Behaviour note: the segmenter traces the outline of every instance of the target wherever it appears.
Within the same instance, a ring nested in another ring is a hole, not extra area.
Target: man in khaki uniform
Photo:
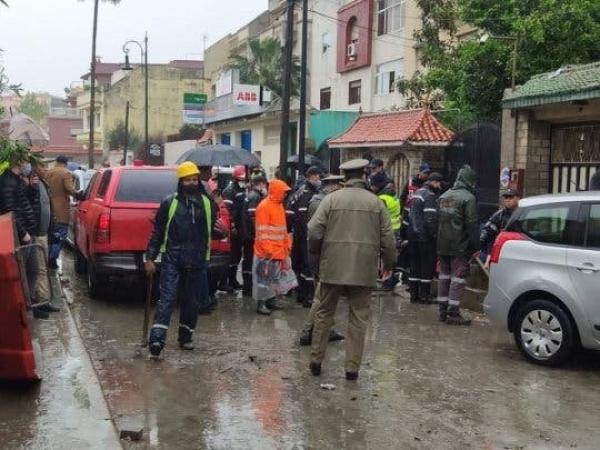
[[[396,245],[389,214],[383,202],[367,188],[365,168],[369,165],[368,160],[359,159],[346,162],[340,166],[346,181],[344,188],[325,196],[308,225],[309,252],[319,254],[319,293],[320,303],[315,314],[310,369],[314,376],[319,376],[340,295],[345,295],[350,306],[345,367],[347,380],[357,380],[364,347],[366,331],[370,316],[370,293],[376,287],[380,255],[383,261],[384,278],[389,277],[396,261]]]

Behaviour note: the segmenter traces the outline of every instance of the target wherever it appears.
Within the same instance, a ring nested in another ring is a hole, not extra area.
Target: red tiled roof
[[[115,72],[121,69],[122,64],[118,63],[110,63],[96,62],[96,76],[103,75],[111,75]],[[81,79],[87,80],[90,75],[90,71],[81,76]]]
[[[334,148],[338,147],[363,147],[396,146],[408,143],[415,145],[448,145],[454,137],[454,133],[443,125],[426,109],[362,115],[359,116],[352,126],[341,135],[329,141],[329,146]]]

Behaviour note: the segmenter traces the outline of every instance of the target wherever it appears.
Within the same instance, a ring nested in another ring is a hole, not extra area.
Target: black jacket
[[[255,227],[255,215],[258,204],[266,197],[256,190],[252,188],[246,197],[243,208],[243,240],[250,242],[254,241],[256,232]]]
[[[223,191],[223,199],[227,206],[231,217],[232,225],[239,238],[243,225],[243,208],[246,195],[246,189],[239,186],[238,181],[232,181]]]
[[[412,241],[426,242],[429,241],[435,241],[437,236],[438,218],[438,211],[437,200],[438,196],[431,188],[427,182],[424,187],[415,192],[412,198],[412,204],[409,213],[408,239]]]
[[[26,194],[27,188],[26,184],[16,175],[12,171],[8,170],[0,177],[0,214],[4,214],[13,211],[19,238],[21,241],[28,232],[32,237],[37,235],[38,228],[35,213],[29,200]]]
[[[154,261],[160,252],[167,226],[169,209],[173,198],[177,196],[178,204],[175,214],[169,225],[168,234],[165,253],[175,256],[184,267],[197,267],[206,262],[207,249],[210,244],[209,240],[206,217],[202,195],[206,195],[202,188],[202,194],[189,197],[183,194],[180,186],[177,194],[171,195],[162,201],[155,218],[154,227],[151,235],[146,254],[148,260]],[[211,206],[211,230],[213,229],[216,218]]]
[[[310,202],[314,195],[318,193],[318,189],[312,184],[307,182],[297,190],[289,200],[286,212],[290,229],[294,234],[294,240],[307,240],[307,227],[309,220],[308,208]]]
[[[504,208],[502,208],[491,216],[482,229],[480,234],[481,248],[486,251],[489,251],[499,233],[505,229],[514,211]]]

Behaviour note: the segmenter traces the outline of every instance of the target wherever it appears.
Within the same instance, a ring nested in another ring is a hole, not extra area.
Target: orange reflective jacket
[[[268,196],[258,206],[256,210],[255,220],[256,226],[256,234],[254,246],[254,252],[257,257],[270,259],[283,260],[290,256],[292,240],[287,230],[286,217],[283,201],[286,194],[290,189],[285,182],[277,179],[270,182],[269,187]]]

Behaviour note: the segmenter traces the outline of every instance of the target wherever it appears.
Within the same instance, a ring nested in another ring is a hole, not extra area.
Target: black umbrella
[[[304,161],[305,168],[312,166],[324,167],[322,161],[318,157],[309,154],[305,154]],[[294,166],[294,167],[298,165],[299,159],[298,155],[293,155],[288,158],[287,162],[289,166]]]
[[[209,145],[199,145],[187,151],[177,160],[177,164],[187,161],[193,162],[197,165],[206,167],[211,166],[227,166],[242,165],[252,167],[259,166],[261,163],[259,159],[248,151],[238,147],[220,144]]]

